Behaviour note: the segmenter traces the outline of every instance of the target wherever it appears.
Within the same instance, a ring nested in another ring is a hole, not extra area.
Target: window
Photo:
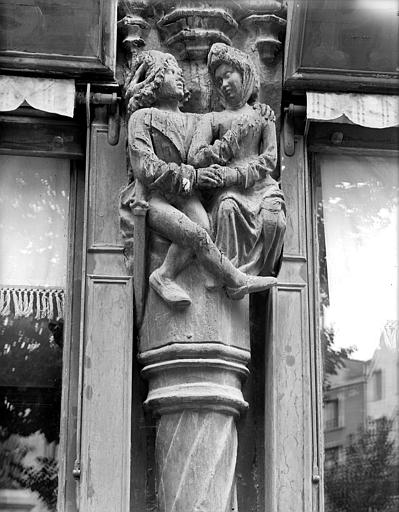
[[[69,160],[63,160],[0,155],[0,240],[2,255],[0,267],[0,367],[1,446],[3,465],[1,487],[10,492],[6,493],[8,502],[14,496],[18,499],[24,498],[32,506],[44,501],[50,509],[54,507],[57,499],[58,448],[60,427],[63,332],[67,262],[68,222],[70,187]]]
[[[373,372],[372,377],[372,384],[373,388],[372,390],[373,396],[373,400],[377,401],[382,399],[382,370],[378,370]]]
[[[391,496],[384,491],[384,486],[393,476],[395,469],[394,448],[398,442],[394,421],[398,405],[397,395],[391,392],[389,400],[383,396],[383,381],[389,374],[394,380],[398,354],[397,336],[398,328],[398,251],[399,177],[397,156],[392,152],[370,151],[371,140],[366,150],[312,146],[311,169],[313,175],[318,248],[320,336],[324,358],[325,434],[325,479],[326,511],[331,512],[341,508],[359,510],[367,507],[376,496],[387,504]],[[345,425],[338,431],[328,431],[336,426],[339,411],[337,402],[331,395],[338,390],[345,395]],[[332,442],[339,443],[343,448],[342,458],[332,465],[334,454],[329,448]],[[370,483],[369,467],[376,467]],[[391,493],[398,494],[397,481]],[[376,457],[381,463],[373,466]],[[344,475],[356,475],[352,480]]]
[[[316,82],[318,88],[324,90],[359,90],[359,82],[366,89],[390,90],[397,88],[399,75],[397,43],[398,39],[397,6],[396,0],[375,1],[371,0],[304,0],[300,2],[290,2],[292,6],[292,22],[290,32],[287,37],[288,46],[285,79],[286,87],[298,89],[313,89]]]
[[[48,74],[49,70],[77,75],[87,75],[97,73],[112,75],[115,63],[116,21],[117,0],[59,0],[55,2],[51,0],[29,1],[15,0],[1,0],[0,37],[0,68],[5,69],[28,68]]]
[[[333,446],[335,447],[326,448],[325,453],[325,465],[329,467],[334,465],[335,463],[339,462],[341,447],[339,446]]]
[[[339,402],[337,398],[332,400],[326,400],[324,407],[324,418],[325,430],[329,430],[334,429],[339,427]]]
[[[2,154],[0,160],[0,419],[0,509],[50,511],[56,510],[58,498],[58,477],[61,467],[74,462],[66,462],[68,447],[73,445],[73,433],[68,433],[65,420],[61,421],[61,411],[66,418],[76,404],[76,394],[72,388],[65,388],[65,370],[76,378],[77,367],[71,370],[71,354],[77,352],[76,343],[71,344],[71,262],[78,259],[72,250],[71,230],[75,230],[76,214],[75,208],[76,168],[69,159],[19,156]]]

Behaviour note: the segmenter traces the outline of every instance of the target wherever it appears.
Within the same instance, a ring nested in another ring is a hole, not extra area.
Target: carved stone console
[[[179,7],[173,8],[160,19],[157,24],[164,38],[165,44],[169,49],[177,51],[181,58],[198,60],[205,59],[212,44],[216,42],[221,42],[232,45],[230,37],[237,31],[238,25],[236,21],[227,8],[210,7]]]
[[[273,14],[254,14],[243,19],[241,23],[247,30],[254,49],[258,51],[261,60],[265,63],[271,63],[274,61],[276,54],[281,50],[283,37],[285,32],[286,20]]]

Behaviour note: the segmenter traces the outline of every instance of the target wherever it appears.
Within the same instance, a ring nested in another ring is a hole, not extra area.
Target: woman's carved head
[[[255,102],[259,91],[259,80],[257,70],[252,60],[246,53],[222,43],[214,43],[211,48],[208,57],[208,68],[212,78],[213,83],[219,94],[222,103],[224,107],[239,108],[246,104]]]
[[[135,69],[127,77],[125,88],[125,98],[128,103],[128,112],[130,114],[139,109],[154,106],[161,98],[175,98],[181,101],[187,100],[189,94],[185,87],[182,71],[173,55],[154,50],[142,52],[137,59]]]

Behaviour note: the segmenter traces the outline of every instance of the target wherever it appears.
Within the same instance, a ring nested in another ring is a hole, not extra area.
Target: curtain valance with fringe
[[[0,316],[12,316],[16,318],[32,318],[36,320],[45,319],[52,320],[56,320],[64,317],[64,300],[65,294],[63,289],[55,288],[10,287],[0,286]]]

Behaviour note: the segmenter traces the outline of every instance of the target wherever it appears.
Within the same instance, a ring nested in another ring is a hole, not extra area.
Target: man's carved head
[[[213,83],[219,94],[221,102],[224,107],[239,108],[248,103],[254,103],[257,97],[259,90],[259,80],[257,70],[252,60],[246,53],[222,43],[214,43],[211,48],[208,57],[208,67]]]
[[[138,56],[134,70],[128,76],[125,87],[125,98],[128,102],[128,111],[130,114],[139,109],[154,106],[162,98],[175,98],[181,101],[187,100],[188,94],[185,85],[182,71],[173,55],[155,50],[144,51]]]

